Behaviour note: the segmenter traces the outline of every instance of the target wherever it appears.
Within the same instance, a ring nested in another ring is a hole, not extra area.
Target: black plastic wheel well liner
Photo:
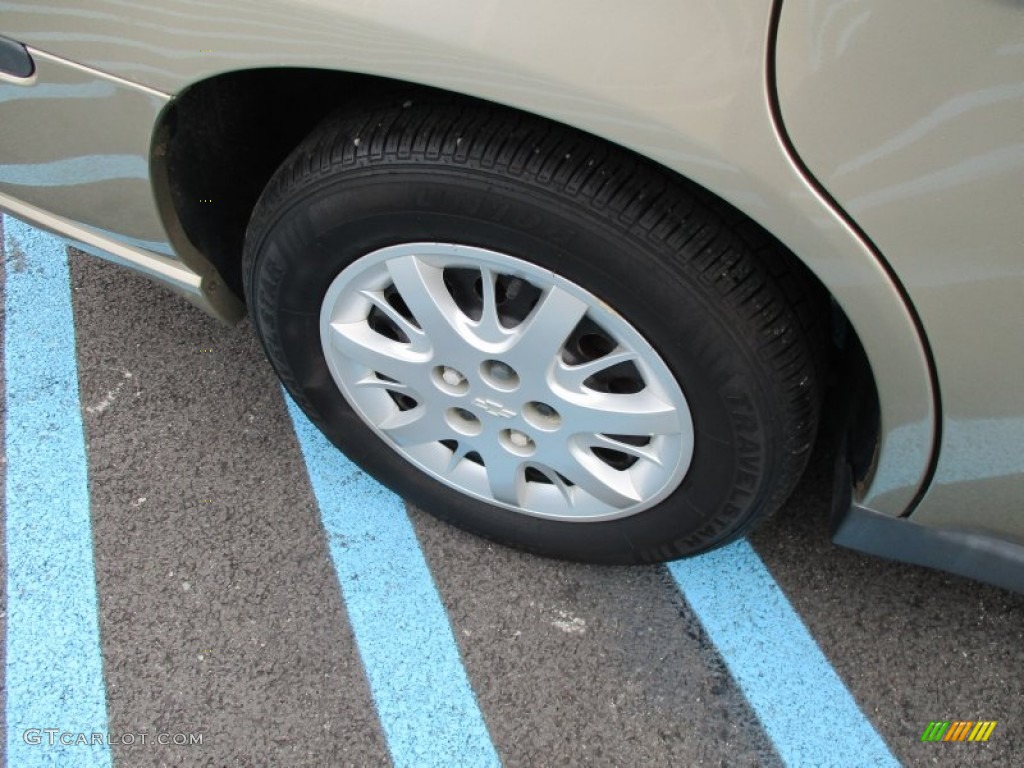
[[[243,70],[215,76],[188,87],[164,109],[153,134],[160,139],[167,174],[153,176],[165,179],[169,189],[157,191],[157,197],[169,199],[173,208],[163,214],[176,217],[191,244],[210,261],[237,295],[242,296],[240,264],[246,227],[258,198],[275,170],[324,117],[343,105],[395,88],[395,84],[378,78],[314,69],[279,68]]]

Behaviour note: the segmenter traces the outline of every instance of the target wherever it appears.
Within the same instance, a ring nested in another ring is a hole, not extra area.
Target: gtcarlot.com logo
[[[203,733],[156,733],[140,732],[136,733],[82,732],[65,731],[58,728],[29,728],[22,733],[22,739],[27,745],[66,746],[98,746],[106,745],[131,746],[162,745],[188,746],[203,745]]]
[[[925,729],[921,737],[922,742],[935,742],[939,741],[952,742],[984,742],[988,740],[997,725],[997,721],[931,721]]]

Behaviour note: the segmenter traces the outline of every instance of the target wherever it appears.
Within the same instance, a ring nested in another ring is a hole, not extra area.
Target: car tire
[[[815,354],[821,340],[814,287],[765,233],[702,189],[620,148],[538,118],[483,104],[409,99],[330,117],[291,154],[267,185],[248,227],[243,272],[247,300],[263,347],[286,389],[315,425],[356,463],[417,507],[465,529],[530,552],[590,562],[639,563],[665,561],[715,548],[744,534],[786,500],[805,467],[816,434],[820,396]]]

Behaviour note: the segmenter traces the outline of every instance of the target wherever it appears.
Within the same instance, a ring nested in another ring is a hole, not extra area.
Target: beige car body
[[[878,396],[879,421],[870,468],[852,486],[847,507],[863,512],[857,523],[840,527],[839,540],[860,548],[932,564],[932,558],[899,552],[903,533],[885,524],[888,518],[976,548],[975,557],[1017,557],[1024,542],[1024,400],[1019,383],[1024,372],[1024,284],[1022,187],[1024,102],[1024,8],[1007,0],[908,0],[902,4],[880,0],[654,0],[633,4],[580,0],[557,3],[448,0],[428,6],[414,0],[249,0],[134,2],[127,0],[7,0],[0,16],[0,35],[25,44],[36,64],[29,79],[0,75],[0,208],[158,280],[225,320],[239,317],[243,309],[207,256],[190,242],[172,200],[158,130],[170,104],[194,85],[241,69],[310,68],[384,77],[486,99],[556,120],[627,147],[704,186],[757,221],[791,249],[825,285],[848,318],[867,355]],[[991,578],[967,566],[953,569]]]

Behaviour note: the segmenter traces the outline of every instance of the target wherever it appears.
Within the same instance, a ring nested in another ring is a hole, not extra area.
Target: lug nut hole
[[[438,388],[447,393],[453,395],[464,395],[469,389],[469,383],[467,378],[457,369],[449,366],[436,366],[432,372],[432,377],[435,384]]]
[[[525,420],[532,426],[538,429],[546,431],[552,431],[556,430],[561,426],[562,420],[561,416],[555,408],[543,402],[531,401],[524,406],[522,410],[522,414]]]
[[[536,450],[536,444],[530,436],[520,430],[510,429],[506,429],[499,432],[499,440],[505,449],[516,455],[525,457],[533,454]]]
[[[479,434],[482,430],[482,425],[477,416],[467,409],[461,408],[449,408],[445,413],[445,417],[449,426],[458,433],[467,436],[474,436]]]
[[[496,360],[486,360],[481,365],[480,371],[482,378],[493,388],[502,391],[508,392],[516,390],[520,383],[519,376],[513,368],[504,362]]]

